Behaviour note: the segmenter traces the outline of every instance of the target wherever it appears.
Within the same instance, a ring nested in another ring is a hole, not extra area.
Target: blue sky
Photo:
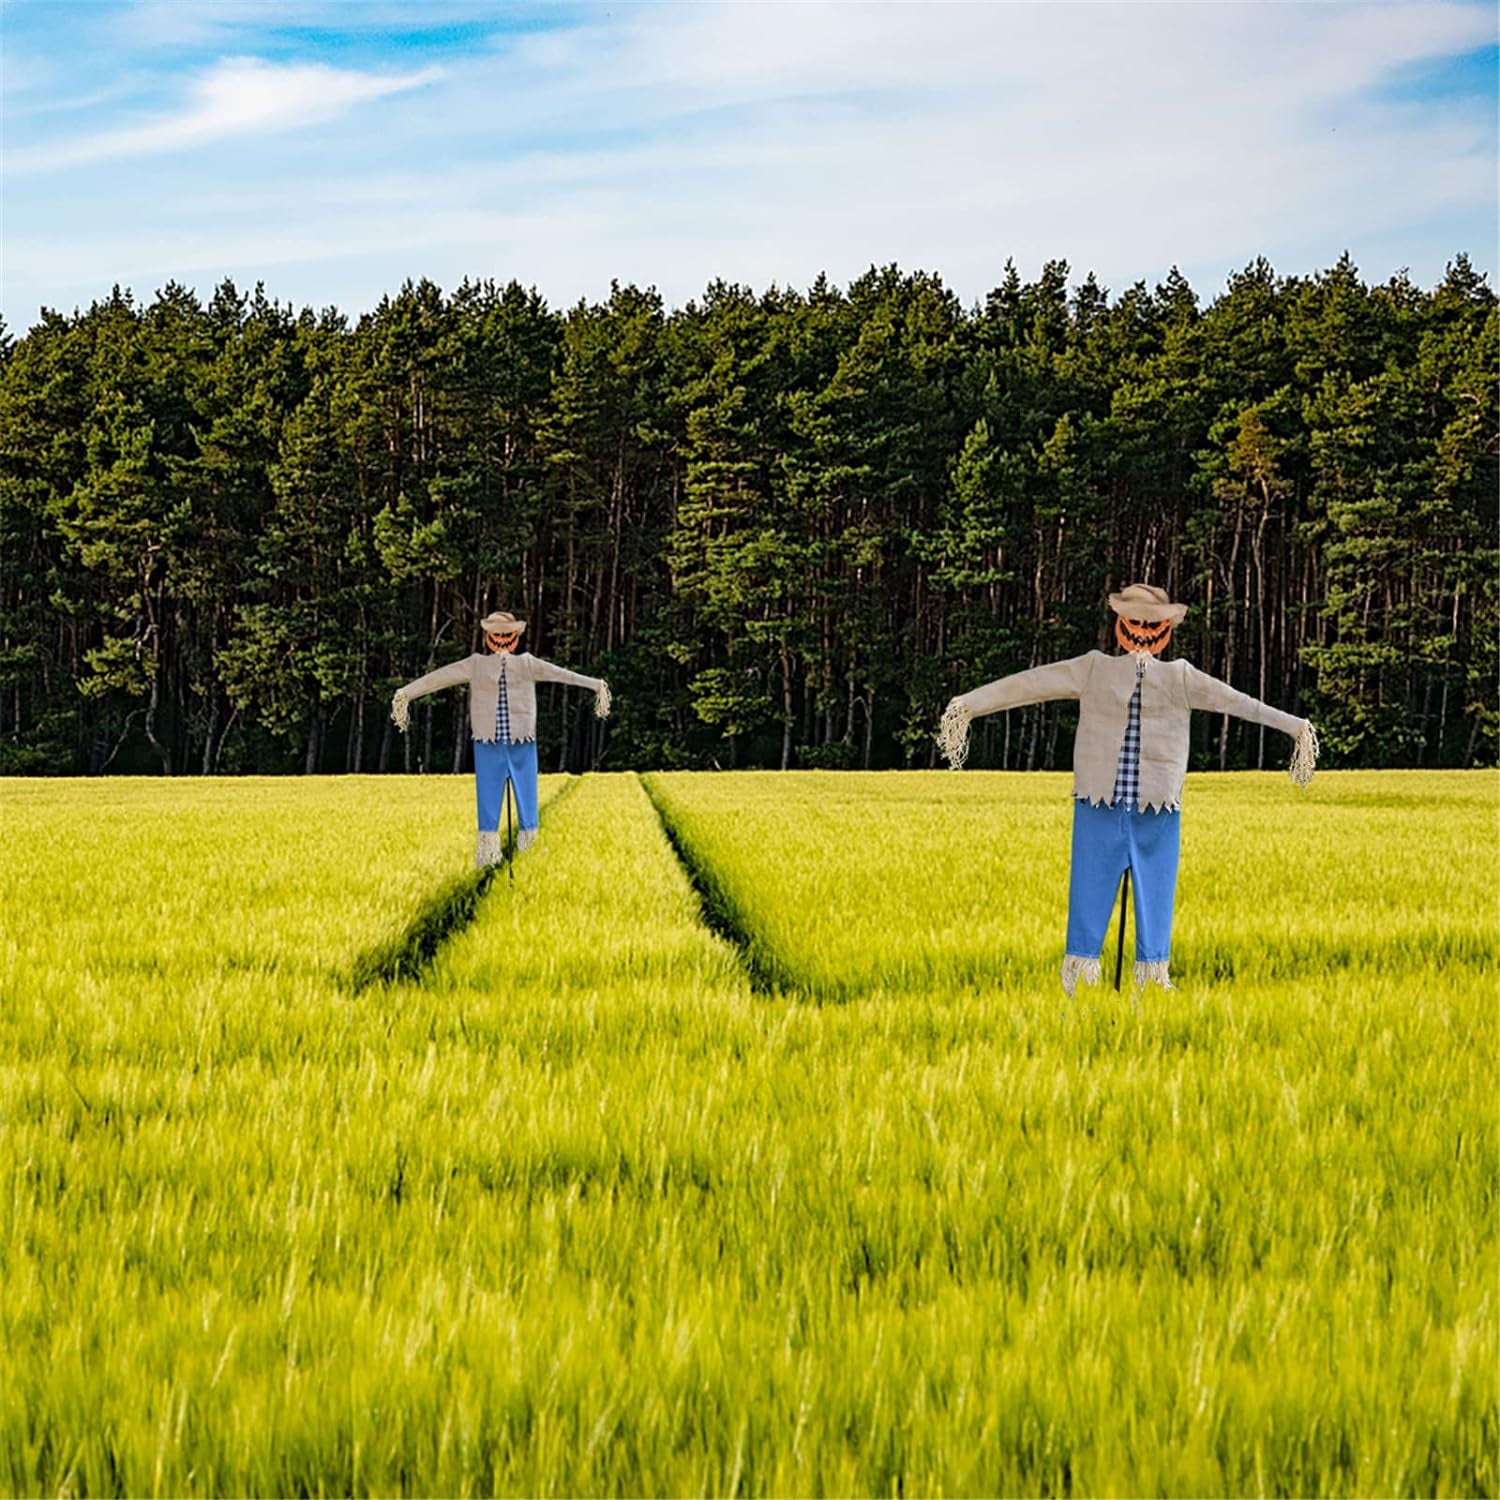
[[[967,301],[984,296],[1011,256],[1026,277],[1057,256],[1116,290],[1179,265],[1205,298],[1258,254],[1289,275],[1328,267],[1347,249],[1370,281],[1404,268],[1428,286],[1460,250],[1494,279],[1497,231],[1497,11],[1491,4],[645,4],[516,6],[370,0],[3,0],[3,313],[12,330],[25,330],[45,304],[68,312],[125,283],[145,300],[171,278],[208,293],[225,275],[283,301],[360,313],[412,276],[451,288],[466,275],[534,284],[555,306],[607,295],[611,278],[655,285],[677,306],[714,278],[805,286],[821,270],[842,284],[874,262],[935,270]]]

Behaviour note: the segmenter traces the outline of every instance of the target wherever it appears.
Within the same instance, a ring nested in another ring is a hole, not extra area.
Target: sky
[[[843,286],[874,263],[935,272],[967,303],[983,298],[1012,259],[1026,280],[1055,258],[1116,292],[1179,267],[1205,301],[1258,255],[1285,275],[1312,275],[1347,251],[1370,283],[1404,271],[1432,286],[1460,251],[1494,282],[1497,247],[1497,12],[1492,3],[856,3],[508,5],[427,0],[0,0],[0,313],[18,334],[47,306],[67,314],[126,285],[144,302],[171,279],[209,295],[225,277],[286,303],[358,314],[423,275],[450,291],[466,276],[534,285],[554,307],[607,298],[612,280],[653,286],[678,307],[716,280],[805,288],[821,271]]]

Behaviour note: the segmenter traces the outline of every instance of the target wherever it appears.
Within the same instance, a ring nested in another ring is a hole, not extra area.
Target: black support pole
[[[1130,872],[1128,865],[1124,872],[1121,884],[1120,913],[1118,937],[1116,970],[1114,986],[1117,992],[1120,990],[1123,964],[1123,951],[1125,935],[1126,907],[1129,898]]]
[[[507,838],[507,855],[508,877],[513,882],[516,850],[515,835],[512,823],[512,808],[513,793],[511,777],[507,777],[504,788]]]

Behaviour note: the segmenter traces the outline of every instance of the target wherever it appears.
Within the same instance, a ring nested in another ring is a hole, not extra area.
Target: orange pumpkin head
[[[1172,620],[1150,621],[1131,619],[1117,614],[1115,621],[1115,632],[1117,643],[1127,652],[1146,652],[1153,656],[1159,655],[1170,642],[1173,626]]]

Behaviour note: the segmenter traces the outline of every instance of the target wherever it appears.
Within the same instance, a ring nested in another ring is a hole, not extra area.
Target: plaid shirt
[[[1136,662],[1136,685],[1129,704],[1127,726],[1118,757],[1112,804],[1134,811],[1138,810],[1141,730],[1141,686],[1145,668],[1145,655],[1139,655]]]
[[[502,663],[498,681],[498,693],[495,728],[496,732],[496,741],[500,743],[511,743],[509,710],[505,671]]]

